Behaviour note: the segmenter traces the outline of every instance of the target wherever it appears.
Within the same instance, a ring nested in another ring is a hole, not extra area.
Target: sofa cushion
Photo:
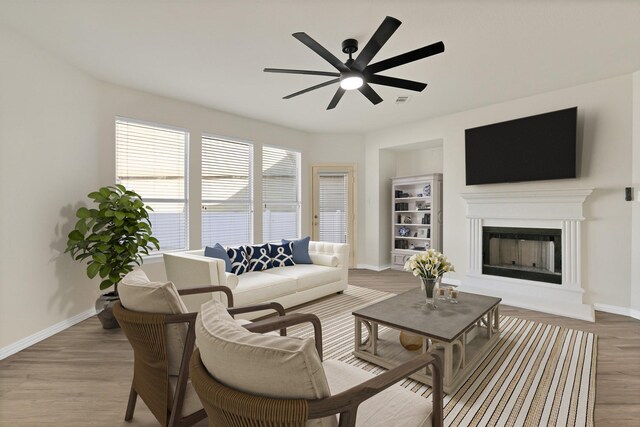
[[[271,268],[272,264],[268,244],[262,245],[256,245],[246,246],[247,251],[249,260],[249,271],[262,271]]]
[[[204,304],[196,322],[196,335],[202,361],[209,373],[219,381],[237,390],[264,396],[282,398],[298,398],[315,399],[328,397],[330,392],[320,359],[315,348],[314,339],[276,336],[251,333],[238,324],[227,312],[224,306],[215,300]]]
[[[290,242],[286,243],[278,244],[274,244],[268,243],[269,251],[272,263],[272,267],[279,267],[294,266],[295,264],[293,257],[293,244]]]
[[[432,402],[396,384],[360,404],[357,413],[356,426],[384,427],[388,426],[427,427],[432,425]],[[336,360],[328,360],[322,363],[333,396],[376,376],[359,368]]]
[[[249,271],[249,259],[246,248],[245,246],[241,246],[237,247],[230,247],[226,250],[231,263],[231,268],[230,272],[237,275],[240,275]]]
[[[341,280],[341,271],[337,268],[311,264],[301,264],[289,267],[280,267],[269,270],[269,274],[284,276],[293,279],[297,281],[297,290],[298,292],[313,288],[318,286],[336,282]]]
[[[141,312],[169,314],[180,314],[188,312],[172,282],[151,282],[141,269],[136,269],[125,276],[121,281],[118,287],[118,291],[121,303],[125,309]],[[167,355],[169,371],[169,375],[178,375],[186,340],[187,326],[183,324],[174,324],[166,326]]]
[[[308,236],[298,240],[292,240],[293,246],[293,260],[295,264],[311,264],[313,263],[309,255],[309,247],[310,237]],[[288,243],[290,240],[282,239],[281,243]]]
[[[250,272],[239,276],[238,286],[234,290],[234,305],[239,306],[269,301],[282,296],[292,294],[296,292],[296,280],[292,278],[281,275],[271,274],[267,272]]]
[[[223,246],[217,243],[212,247],[210,246],[206,246],[204,252],[204,256],[214,258],[221,259],[225,261],[225,272],[232,272],[232,263],[227,251]]]

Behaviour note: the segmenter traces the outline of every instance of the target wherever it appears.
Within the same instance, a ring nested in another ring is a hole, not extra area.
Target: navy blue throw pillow
[[[292,241],[287,243],[279,244],[269,244],[270,255],[274,269],[276,267],[294,266],[295,264],[293,257],[293,245]]]
[[[231,272],[237,275],[240,275],[247,272],[249,268],[249,261],[246,250],[246,246],[242,246],[238,247],[230,247],[227,249],[227,253],[230,259],[231,265]]]
[[[264,244],[265,245],[246,246],[249,262],[249,271],[260,271],[268,269],[272,267],[272,264],[268,244]]]
[[[311,264],[313,263],[310,257],[309,252],[309,247],[310,237],[308,236],[302,239],[290,241],[282,238],[282,243],[293,242],[293,260],[295,264]]]
[[[217,243],[212,247],[208,246],[205,247],[204,256],[225,260],[225,272],[232,272],[232,264],[229,256],[227,252],[223,246]]]

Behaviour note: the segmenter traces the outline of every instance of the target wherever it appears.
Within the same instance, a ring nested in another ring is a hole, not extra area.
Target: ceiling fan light
[[[341,88],[345,90],[352,90],[360,88],[363,85],[364,81],[360,75],[351,74],[349,75],[343,75],[341,79],[340,84]]]

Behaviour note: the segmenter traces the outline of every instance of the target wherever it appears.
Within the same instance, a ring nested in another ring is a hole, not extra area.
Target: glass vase
[[[421,278],[422,282],[422,289],[424,290],[426,299],[426,305],[431,308],[435,309],[437,306],[435,303],[435,296],[440,282],[441,276],[436,278]]]

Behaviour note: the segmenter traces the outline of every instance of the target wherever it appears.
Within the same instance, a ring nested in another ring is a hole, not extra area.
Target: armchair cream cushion
[[[236,322],[228,313],[224,305],[213,300],[204,304],[196,322],[196,337],[203,364],[216,379],[230,387],[244,392],[269,397],[317,399],[330,396],[330,391],[313,338],[304,339],[251,333]]]
[[[188,312],[172,282],[151,282],[141,269],[136,269],[125,276],[118,285],[118,292],[122,306],[129,310],[141,312],[165,314],[182,314]],[[166,335],[169,375],[178,375],[186,340],[187,325],[183,324],[167,325]]]

